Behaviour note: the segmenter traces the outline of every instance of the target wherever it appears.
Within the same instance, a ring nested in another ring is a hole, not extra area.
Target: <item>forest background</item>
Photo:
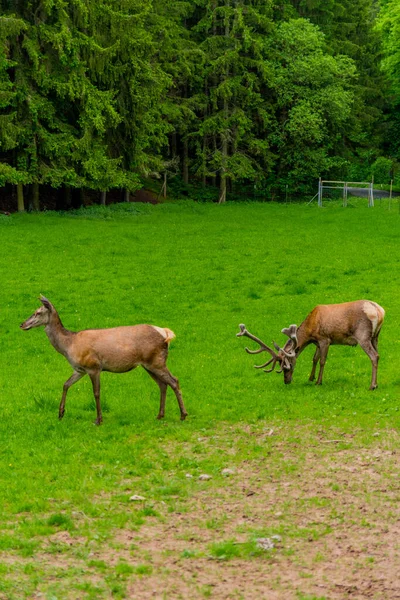
[[[228,197],[235,200],[301,198],[315,190],[317,177],[384,183],[400,184],[400,6],[396,0],[97,0],[2,0],[0,4],[0,207],[4,210],[52,208],[62,209],[87,203],[126,198],[145,184],[158,191],[165,180],[177,194],[224,203]]]

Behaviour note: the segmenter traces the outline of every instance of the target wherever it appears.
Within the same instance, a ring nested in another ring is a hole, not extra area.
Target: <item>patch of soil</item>
[[[185,513],[165,513],[165,523],[146,524],[138,531],[120,530],[115,537],[121,551],[130,563],[151,565],[153,573],[135,579],[128,589],[128,597],[144,600],[152,598],[182,599],[211,597],[217,599],[292,599],[305,598],[337,600],[350,599],[400,599],[400,546],[399,529],[400,467],[397,433],[391,441],[377,442],[374,448],[353,447],[341,450],[334,444],[324,444],[317,438],[296,463],[296,451],[288,441],[277,442],[284,460],[297,467],[295,471],[271,476],[267,461],[263,459],[243,463],[234,476],[226,480],[223,488],[205,487],[187,502]],[[210,544],[233,539],[238,545],[253,538],[278,533],[282,539],[278,547],[261,555],[220,561],[210,556]],[[107,559],[117,560],[114,550]]]
[[[73,536],[67,531],[59,531],[50,536],[48,539],[49,542],[54,543],[64,544],[68,546],[74,546],[78,544],[83,544],[87,541],[84,537]]]

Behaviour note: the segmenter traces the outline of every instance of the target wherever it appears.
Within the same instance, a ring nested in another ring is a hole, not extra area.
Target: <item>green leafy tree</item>
[[[400,7],[398,3],[391,0],[381,0],[381,9],[377,21],[377,29],[382,37],[382,58],[381,67],[389,82],[390,90],[390,94],[388,99],[387,122],[385,141],[385,148],[388,153],[395,158],[400,159],[400,52]]]
[[[333,56],[326,50],[325,37],[318,27],[303,19],[293,19],[286,22],[281,22],[270,40],[270,55],[274,57],[274,73],[271,87],[275,96],[275,122],[271,137],[276,157],[275,179],[282,185],[290,185],[291,189],[300,188],[322,173],[329,173],[332,169],[343,165],[343,158],[336,151],[338,143],[345,134],[351,114],[354,96],[352,86],[356,73],[354,62],[346,56]]]
[[[336,153],[346,159],[348,168],[344,163],[336,173],[343,176],[347,170],[350,177],[366,177],[372,162],[380,153],[385,134],[384,113],[386,105],[387,86],[379,67],[381,50],[381,37],[375,26],[378,5],[376,0],[292,0],[291,4],[299,16],[307,18],[325,33],[327,51],[335,55],[346,55],[354,61],[357,71],[357,77],[353,79],[354,99],[350,117],[348,121],[345,134],[336,145]]]

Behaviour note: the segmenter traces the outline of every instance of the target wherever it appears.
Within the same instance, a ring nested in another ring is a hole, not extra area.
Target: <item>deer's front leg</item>
[[[100,425],[102,421],[102,416],[100,400],[100,371],[89,373],[92,383],[93,391],[96,403],[97,417],[93,424]]]
[[[318,378],[316,384],[316,385],[320,385],[322,384],[323,374],[325,364],[330,344],[328,340],[323,340],[319,342],[320,360],[320,368]]]
[[[317,346],[313,359],[313,365],[311,373],[309,379],[309,381],[314,381],[315,377],[315,373],[316,371],[317,365],[320,359],[320,350],[318,346]]]
[[[66,398],[68,390],[71,386],[82,378],[85,374],[86,373],[74,372],[71,376],[64,384],[62,397],[59,408],[59,419],[62,419],[64,415],[65,411],[65,406]]]

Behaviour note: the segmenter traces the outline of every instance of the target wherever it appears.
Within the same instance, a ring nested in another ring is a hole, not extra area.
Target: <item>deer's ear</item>
[[[282,329],[281,332],[282,333],[287,336],[297,345],[297,327],[294,323],[287,328]]]
[[[51,303],[47,298],[42,295],[40,295],[39,299],[44,306],[49,310],[51,310],[53,309],[53,305]]]

